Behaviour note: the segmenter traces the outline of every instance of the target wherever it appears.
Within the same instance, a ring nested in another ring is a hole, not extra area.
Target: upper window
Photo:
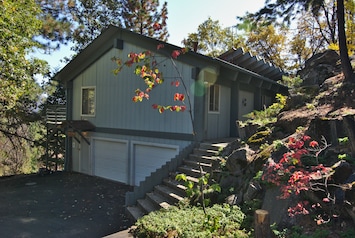
[[[220,90],[220,86],[215,84],[211,85],[210,84],[209,91],[209,112],[219,112]]]
[[[82,95],[81,100],[82,98],[81,111],[81,115],[84,116],[95,116],[95,87],[83,87],[82,90]]]

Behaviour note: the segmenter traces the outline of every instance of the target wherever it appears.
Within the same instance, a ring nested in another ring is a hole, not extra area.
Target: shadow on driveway
[[[94,238],[101,237],[126,229],[132,225],[126,215],[124,206],[125,200],[125,193],[133,188],[132,187],[116,182],[82,174],[65,172],[58,172],[51,174],[42,176],[36,175],[23,175],[7,177],[0,177],[0,237],[57,237],[64,238],[77,237]]]

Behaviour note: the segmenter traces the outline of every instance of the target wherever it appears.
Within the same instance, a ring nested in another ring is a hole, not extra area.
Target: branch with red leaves
[[[187,106],[185,105],[185,101],[187,98],[190,116],[193,129],[193,134],[195,134],[193,118],[191,108],[191,102],[190,97],[188,93],[188,89],[178,68],[176,65],[175,60],[181,55],[186,53],[189,49],[183,48],[177,50],[173,50],[169,56],[166,56],[166,59],[160,62],[157,62],[155,54],[150,51],[145,51],[138,53],[131,52],[128,56],[127,60],[123,62],[120,58],[113,58],[112,60],[117,64],[117,68],[112,72],[117,75],[121,71],[123,67],[130,67],[135,66],[134,74],[141,78],[146,86],[146,89],[136,89],[131,101],[135,102],[142,102],[145,98],[147,101],[150,97],[149,95],[156,86],[161,84],[165,81],[163,75],[158,68],[160,64],[169,58],[174,68],[178,74],[171,83],[172,86],[176,87],[183,86],[185,94],[181,93],[176,93],[172,96],[175,102],[180,102],[180,105],[167,105],[153,104],[151,108],[158,110],[159,113],[162,113],[166,111],[177,112],[183,112],[187,110]],[[157,46],[157,50],[164,48],[164,44],[160,44]]]

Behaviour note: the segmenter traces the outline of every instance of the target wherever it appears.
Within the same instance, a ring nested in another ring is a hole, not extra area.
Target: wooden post
[[[255,220],[254,218],[255,226],[255,238],[271,238],[270,220],[269,213],[268,211],[259,209],[255,211]]]

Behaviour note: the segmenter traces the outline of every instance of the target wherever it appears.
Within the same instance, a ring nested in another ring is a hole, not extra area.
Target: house
[[[63,68],[55,77],[65,83],[67,99],[67,121],[68,133],[66,151],[66,168],[75,171],[105,178],[136,186],[158,168],[175,157],[191,144],[209,139],[239,136],[235,121],[243,119],[243,115],[270,104],[278,93],[287,94],[287,88],[276,82],[283,75],[280,70],[240,49],[230,50],[218,58],[212,58],[193,52],[182,54],[172,61],[166,55],[170,56],[173,51],[181,48],[117,27],[110,26],[96,39]],[[144,88],[142,81],[133,73],[134,68],[125,67],[116,75],[112,72],[118,65],[111,59],[115,57],[125,60],[130,52],[141,52],[147,50],[153,52],[159,60],[159,68],[167,81],[153,89],[149,99],[138,103],[131,102],[136,88]],[[191,107],[185,99],[187,109],[183,112],[168,112],[160,113],[152,108],[152,104],[174,104],[173,96],[175,92],[189,94]],[[187,92],[181,87],[171,87],[170,80],[183,79]],[[164,44],[164,48],[157,50],[158,44]]]

